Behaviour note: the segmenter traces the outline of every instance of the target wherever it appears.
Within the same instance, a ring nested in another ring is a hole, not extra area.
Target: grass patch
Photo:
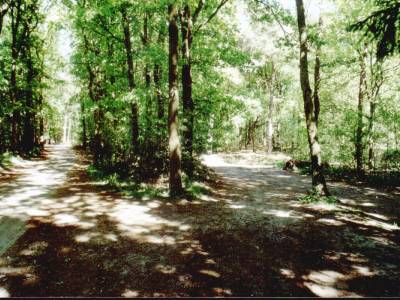
[[[276,162],[274,166],[277,168],[282,169],[286,166],[286,161],[279,161],[277,162]]]
[[[299,197],[298,200],[302,203],[309,204],[324,203],[334,205],[338,203],[338,199],[336,197],[332,196],[327,196],[321,195],[314,189],[312,189],[312,190],[307,193],[309,194]]]
[[[12,166],[12,162],[13,155],[11,153],[7,152],[6,153],[0,154],[0,167],[7,168],[11,167]]]
[[[200,198],[204,195],[210,195],[210,192],[208,188],[203,184],[199,182],[193,181],[191,181],[184,173],[183,177],[183,181],[184,187],[186,194],[187,197],[191,199],[196,199]]]
[[[21,157],[14,154],[10,152],[6,152],[1,154],[0,155],[0,168],[6,169],[6,170],[11,168],[14,164],[17,161],[21,161],[22,159]]]
[[[152,198],[169,198],[169,193],[168,186],[167,184],[159,186],[149,183],[140,182],[130,179],[122,178],[116,173],[108,174],[103,171],[96,168],[91,164],[86,171],[90,178],[98,182],[102,182],[109,188],[116,192],[121,192],[123,195],[145,200]],[[210,193],[209,189],[202,183],[190,180],[184,173],[182,178],[185,194],[181,197],[191,200],[200,198],[204,195],[209,195]]]
[[[328,178],[334,180],[341,180],[352,183],[358,182],[362,182],[370,186],[379,188],[382,187],[386,187],[391,188],[400,186],[400,171],[387,170],[378,170],[366,172],[360,177],[354,169],[349,167],[344,166],[342,167],[332,167],[328,168],[324,171]]]

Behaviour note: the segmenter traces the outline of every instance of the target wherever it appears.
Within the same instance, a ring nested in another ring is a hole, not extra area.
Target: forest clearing
[[[163,1],[99,0],[0,0],[0,297],[363,297],[400,297],[400,3],[396,0],[318,0],[168,0]]]

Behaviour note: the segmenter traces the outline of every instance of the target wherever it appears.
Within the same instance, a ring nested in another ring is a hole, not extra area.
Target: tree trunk
[[[18,126],[20,115],[19,111],[15,107],[17,106],[16,103],[18,99],[17,74],[17,61],[19,56],[19,52],[17,44],[19,26],[21,18],[21,0],[11,5],[11,34],[12,38],[11,45],[11,62],[10,85],[10,96],[13,110],[12,114],[11,137],[11,150],[15,151],[18,150],[19,133]]]
[[[183,106],[184,122],[184,146],[186,157],[187,175],[191,178],[193,175],[193,138],[194,116],[194,104],[192,96],[192,84],[191,61],[192,28],[192,22],[191,11],[189,5],[185,5],[181,18],[182,49],[182,56],[183,60],[182,73]]]
[[[85,110],[85,106],[83,101],[81,101],[81,109],[82,133],[82,145],[83,149],[86,149],[87,147],[87,132],[86,125]]]
[[[123,5],[120,10],[122,18],[122,23],[124,35],[124,44],[126,53],[127,73],[128,84],[130,92],[133,92],[136,86],[134,78],[134,68],[133,63],[131,38],[130,31],[130,24],[127,15],[127,11],[125,5]],[[131,104],[131,140],[133,152],[135,155],[139,149],[138,144],[139,131],[138,118],[138,106],[136,102]]]
[[[152,96],[150,92],[151,82],[151,75],[149,63],[146,61],[144,69],[145,85],[147,89],[148,93],[145,95],[147,95],[146,108],[146,130],[147,136],[146,140],[150,142],[150,136],[149,135],[151,131],[152,125]],[[148,51],[148,47],[150,42],[149,35],[149,15],[146,11],[144,15],[143,32],[143,36],[142,40],[144,49],[146,51]]]
[[[1,36],[3,25],[3,23],[4,17],[8,11],[9,7],[4,8],[6,9],[0,10],[0,34]]]
[[[32,85],[33,85],[34,74],[33,63],[29,47],[26,54],[27,58],[27,70],[28,68],[27,77],[26,103],[26,109],[24,121],[24,130],[22,140],[22,145],[25,152],[29,153],[34,149],[35,141],[35,126],[34,122],[35,118],[33,100],[33,89]]]
[[[181,148],[179,138],[179,125],[178,121],[179,101],[178,74],[178,42],[179,38],[178,34],[177,17],[178,17],[177,10],[174,4],[170,4],[168,7],[169,23],[169,101],[168,124],[169,140],[170,162],[169,187],[171,196],[177,196],[183,192],[181,176]]]
[[[267,130],[267,151],[269,154],[272,153],[273,149],[273,136],[274,132],[273,123],[273,115],[274,101],[274,97],[272,87],[270,87],[270,95],[268,111]]]
[[[308,41],[303,0],[296,0],[300,47],[300,81],[303,95],[305,116],[310,153],[312,174],[312,187],[319,195],[329,195],[329,192],[327,188],[325,178],[323,174],[323,169],[321,159],[321,148],[318,139],[317,131],[318,127],[317,124],[318,116],[316,112],[312,97],[312,93],[310,85],[308,67]]]
[[[157,116],[160,123],[162,123],[162,121],[164,117],[164,101],[162,93],[162,70],[160,65],[155,63],[154,68],[154,81],[156,88],[157,108]]]
[[[360,65],[360,74],[359,93],[358,97],[357,118],[357,125],[355,143],[355,157],[357,174],[362,177],[363,171],[363,128],[363,113],[364,101],[366,94],[367,90],[366,81],[366,66],[365,62],[366,56],[366,49],[361,50],[359,59]]]
[[[382,85],[384,81],[383,76],[382,61],[376,61],[375,64],[371,62],[370,66],[371,70],[371,80],[372,78],[371,87],[371,94],[369,98],[369,105],[368,128],[368,167],[370,170],[374,169],[374,162],[375,158],[374,147],[374,129],[375,113],[378,101],[378,96]]]
[[[165,112],[164,111],[164,99],[162,91],[162,77],[163,71],[161,66],[159,62],[158,62],[154,64],[154,69],[153,73],[154,79],[155,89],[157,101],[157,114],[159,130],[161,133],[161,128],[163,128],[163,121]],[[164,33],[161,29],[158,37],[158,41],[157,41],[159,45],[164,45]]]

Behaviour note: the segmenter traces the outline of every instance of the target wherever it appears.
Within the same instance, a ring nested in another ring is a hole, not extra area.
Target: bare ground
[[[253,165],[248,162],[213,155],[205,157],[206,163],[217,171],[221,178],[208,195],[191,202],[152,198],[134,199],[109,191],[103,186],[90,180],[86,175],[87,161],[83,156],[64,146],[54,146],[48,149],[48,159],[35,161],[19,166],[18,170],[0,180],[0,239],[4,249],[0,254],[0,296],[275,296],[400,296],[400,275],[399,194],[396,190],[390,193],[364,187],[349,186],[343,183],[329,183],[330,188],[341,201],[337,206],[299,204],[296,197],[305,193],[310,184],[308,178],[263,165]]]

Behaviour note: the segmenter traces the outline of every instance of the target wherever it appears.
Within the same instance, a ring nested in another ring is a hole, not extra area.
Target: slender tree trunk
[[[98,104],[98,100],[100,99],[100,94],[98,89],[96,89],[96,75],[91,67],[90,63],[86,62],[86,68],[89,76],[88,87],[89,96],[92,101],[98,105],[93,112],[94,126],[94,130],[93,143],[91,143],[90,147],[94,155],[94,164],[97,168],[100,164],[102,157],[102,136],[100,114],[101,116],[100,108]],[[83,36],[85,48],[85,54],[87,55],[89,52],[89,43],[87,38],[83,32]]]
[[[24,121],[24,130],[22,139],[22,143],[24,151],[29,152],[33,150],[35,143],[35,125],[34,123],[35,117],[33,99],[33,86],[34,72],[31,54],[28,48],[26,53],[27,59],[27,70],[28,68],[27,77],[26,102],[26,109]]]
[[[192,22],[191,11],[189,5],[185,5],[181,18],[182,51],[183,64],[182,67],[182,79],[183,101],[184,127],[184,146],[186,157],[187,175],[191,178],[193,175],[193,138],[194,116],[194,104],[192,96],[192,84],[191,61],[192,28]]]
[[[19,55],[18,44],[18,34],[19,26],[21,18],[21,0],[20,0],[12,4],[11,9],[11,34],[12,38],[11,45],[11,62],[10,85],[10,96],[12,103],[13,110],[12,114],[11,137],[11,149],[14,151],[18,150],[18,145],[19,135],[18,124],[20,117],[20,113],[15,107],[17,106],[16,103],[18,100],[17,73],[17,64]]]
[[[149,93],[151,85],[151,75],[149,63],[146,61],[144,69],[145,85],[147,89],[146,114],[146,125],[147,139],[145,140],[149,141],[151,129],[152,127],[152,97],[151,93]],[[147,50],[150,42],[149,33],[149,15],[146,11],[144,15],[143,30],[143,39],[142,37],[143,45],[146,52]]]
[[[270,87],[270,95],[268,111],[267,128],[267,151],[268,153],[272,153],[273,151],[273,136],[274,132],[273,123],[273,115],[274,101],[274,97],[272,87]]]
[[[314,104],[314,116],[317,128],[318,127],[320,110],[320,98],[319,94],[321,78],[321,63],[320,59],[321,51],[321,47],[320,43],[317,43],[314,72],[314,92],[313,96]],[[320,16],[319,23],[319,30],[322,26],[322,19]]]
[[[157,103],[157,114],[159,130],[161,133],[161,129],[163,126],[163,121],[165,112],[164,111],[164,98],[162,90],[162,77],[163,71],[161,66],[159,62],[154,63],[154,70],[153,72],[155,88]],[[158,37],[158,41],[157,41],[159,45],[164,45],[164,33],[161,29]]]
[[[3,24],[4,16],[7,14],[9,7],[5,7],[7,8],[0,10],[0,35],[1,35],[3,27]]]
[[[170,162],[169,187],[171,196],[175,196],[180,194],[183,192],[181,176],[181,149],[179,137],[179,125],[178,121],[179,101],[178,74],[178,42],[179,38],[178,33],[177,19],[178,17],[177,10],[174,4],[170,4],[168,7],[169,25],[169,101],[168,124],[169,140]]]
[[[369,133],[368,142],[368,168],[371,170],[375,169],[374,168],[374,160],[375,156],[374,151],[374,142],[373,138],[374,126],[374,122],[376,106],[376,104],[373,100],[371,101],[370,102],[370,112],[368,120],[368,129]]]
[[[378,101],[378,97],[381,87],[383,83],[383,73],[381,60],[374,63],[371,62],[371,90],[372,88],[371,94],[369,98],[369,105],[368,128],[368,167],[370,170],[374,169],[374,162],[375,158],[374,147],[374,129],[375,113]]]
[[[360,65],[360,74],[359,93],[358,97],[357,118],[357,125],[355,143],[355,157],[357,174],[360,176],[363,175],[363,147],[364,149],[363,140],[363,116],[364,100],[367,92],[366,71],[366,66],[365,62],[366,56],[366,48],[361,51],[359,59]]]
[[[85,150],[87,147],[87,132],[86,123],[85,110],[85,106],[83,100],[81,102],[81,113],[82,131],[82,146]]]
[[[130,29],[130,24],[127,15],[127,11],[125,6],[122,6],[121,9],[122,22],[124,34],[124,44],[126,53],[127,61],[126,59],[127,65],[127,72],[128,84],[130,92],[133,92],[136,86],[134,78],[134,69],[132,53],[132,49]],[[131,104],[131,140],[133,151],[136,154],[139,148],[138,145],[139,130],[138,119],[138,106],[136,102]]]
[[[160,124],[162,124],[162,121],[164,117],[164,100],[162,92],[162,70],[160,65],[155,63],[154,68],[154,81],[156,88],[157,108],[157,116]]]
[[[321,148],[318,139],[318,130],[316,112],[312,97],[312,93],[309,80],[308,63],[308,41],[303,0],[296,0],[300,47],[300,81],[303,94],[305,116],[306,122],[307,132],[310,151],[312,175],[312,184],[313,188],[318,194],[323,195],[321,194],[329,195],[329,192],[327,188],[325,178],[323,174],[323,169],[321,159]]]

